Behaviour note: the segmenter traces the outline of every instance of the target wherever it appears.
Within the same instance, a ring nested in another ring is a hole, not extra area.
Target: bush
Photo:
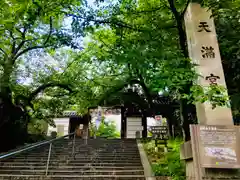
[[[182,140],[178,139],[174,139],[176,140],[169,140],[168,143],[168,147],[172,150],[166,153],[163,152],[163,149],[159,148],[159,152],[155,152],[155,145],[154,141],[149,142],[144,145],[145,149],[146,150],[149,157],[150,163],[151,161],[153,171],[156,177],[157,176],[171,176],[173,180],[182,180],[185,175],[185,166],[184,162],[180,160],[180,145],[182,144]]]
[[[120,137],[120,133],[118,132],[117,132],[115,123],[112,122],[108,123],[101,122],[97,131],[96,134],[97,137],[104,137],[109,138],[109,137],[113,138],[117,138]]]
[[[48,127],[48,123],[46,121],[42,120],[35,119],[31,119],[31,120],[28,125],[28,133],[30,134],[45,135],[47,134]]]
[[[113,138],[119,138],[120,136],[120,132],[117,131],[116,124],[113,122],[108,122],[108,123],[104,121],[104,117],[103,117],[99,126],[97,130],[96,131],[96,136],[98,137]],[[92,131],[91,129],[90,134],[94,135],[94,129],[96,128],[91,127]]]

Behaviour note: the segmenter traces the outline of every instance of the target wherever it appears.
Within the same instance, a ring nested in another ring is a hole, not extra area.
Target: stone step
[[[100,148],[101,149],[79,149],[75,148],[75,152],[79,152],[79,153],[83,152],[81,153],[92,151],[99,151],[103,153],[113,153],[111,152],[120,153],[128,153],[133,154],[138,152],[138,149],[113,149],[109,150]],[[60,149],[55,149],[57,150],[53,149],[52,152],[55,153],[68,153],[72,152],[72,148],[66,150]],[[48,154],[49,151],[47,150],[43,151],[38,151],[40,152],[31,151],[26,153],[22,153],[23,155],[30,154]]]
[[[77,152],[73,154],[77,155],[80,156],[84,156],[93,154],[97,153],[100,156],[108,157],[117,156],[121,157],[124,156],[139,156],[139,153],[115,153],[113,152],[109,153],[95,152],[91,152],[85,153],[87,152],[81,153]],[[39,156],[43,157],[47,157],[49,155],[47,154],[42,154],[38,153],[40,154],[31,154],[23,155],[21,154],[13,157],[39,157]],[[51,156],[71,156],[72,154],[73,153],[51,153]]]
[[[75,154],[87,154],[85,153],[89,154],[97,152],[97,153],[105,155],[112,154],[127,154],[131,155],[135,154],[139,154],[139,151],[138,150],[132,151],[124,151],[126,150],[120,151],[109,151],[93,149],[94,150],[90,150],[86,151],[84,150],[78,151],[80,150],[75,150]],[[20,154],[16,156],[20,156],[33,155],[37,156],[42,155],[48,155],[48,152],[36,152],[38,153],[32,152],[33,153],[29,152],[31,153]],[[70,154],[72,153],[72,149],[70,152],[70,150],[68,151],[52,151],[51,154],[55,154],[59,155]]]
[[[133,163],[135,162],[128,162],[124,163],[120,162],[108,163],[98,162],[100,163],[95,162],[93,163],[88,163],[92,166],[110,166],[119,167],[124,166],[122,167],[137,166],[142,166],[141,162]],[[4,166],[46,166],[46,162],[14,162],[5,162],[1,165]],[[87,163],[83,162],[77,163],[79,162],[70,162],[66,164],[67,163],[56,163],[50,162],[50,166],[84,166],[89,164]]]
[[[58,169],[52,170],[48,170],[48,174],[51,175],[144,175],[144,171],[142,170],[135,170],[137,169],[131,170],[116,170],[112,171],[101,169],[102,170],[97,170],[93,168],[94,169],[88,170],[56,170]],[[9,174],[30,175],[44,175],[46,171],[45,169],[43,170],[23,170],[7,169],[1,169],[0,172],[0,177],[2,173],[3,174]]]
[[[82,141],[76,140],[75,143],[76,144],[92,145],[110,145],[108,144],[119,146],[129,146],[138,144],[135,142],[137,141],[131,142],[117,142],[117,141],[115,142],[111,141],[113,142],[105,141],[92,141],[90,140],[86,141]],[[68,144],[68,145],[73,143],[73,141],[63,141],[61,142],[54,142],[51,144],[58,145],[64,145]],[[43,146],[47,146],[50,144],[47,144]]]
[[[117,158],[112,159],[110,158],[99,158],[97,156],[95,157],[94,157],[90,158],[92,157],[81,158],[65,157],[60,157],[57,159],[51,158],[50,160],[54,162],[60,162],[64,160],[74,161],[78,162],[76,161],[90,161],[91,159],[95,160],[104,161],[129,161],[129,159],[125,158],[121,159]],[[15,162],[35,162],[44,161],[48,159],[44,157],[43,158],[39,157],[38,159],[34,158],[15,158],[9,159],[10,161]],[[136,159],[131,159],[131,162],[141,159],[139,158],[134,158]],[[7,161],[6,159],[4,162]]]
[[[108,144],[119,146],[128,146],[135,145],[136,147],[136,143],[135,141],[133,142],[108,142],[110,141],[101,142],[88,140],[87,142],[83,141],[75,141],[75,144],[93,145],[110,145]],[[61,141],[63,142],[53,142],[54,145],[64,145],[68,144],[68,145],[73,143],[73,141],[69,141],[67,142]],[[47,146],[50,144],[47,144],[43,146]]]
[[[91,156],[93,154],[98,154],[100,156],[106,156],[104,157],[108,156],[112,157],[113,156],[135,156],[139,155],[139,151],[133,152],[135,153],[129,152],[131,153],[125,152],[106,152],[108,153],[101,151],[89,151],[81,152],[75,151],[74,155],[84,156],[89,155]],[[21,157],[47,157],[48,155],[48,153],[31,153],[27,154],[19,154],[8,158]],[[72,155],[72,151],[68,151],[70,152],[60,152],[56,153],[52,152],[51,155],[52,156],[70,156]]]
[[[136,155],[125,155],[111,154],[106,156],[99,154],[101,155],[97,154],[83,154],[79,155],[77,154],[73,155],[69,154],[70,155],[50,155],[51,159],[62,157],[66,158],[70,158],[75,157],[75,158],[84,159],[88,157],[90,158],[94,157],[106,159],[112,159],[110,158],[114,159],[118,158],[120,159],[128,158],[132,159],[141,157],[140,156],[135,154]],[[19,156],[15,157],[7,158],[9,159],[27,159],[25,158],[30,159],[44,159],[49,157],[47,156]]]
[[[104,147],[110,147],[108,148],[112,147],[125,148],[136,148],[139,147],[135,144],[136,145],[131,144],[133,145],[128,144],[130,145],[122,145],[106,144],[98,144],[100,145],[94,144],[76,144],[75,142],[75,147],[91,147],[95,148]],[[53,143],[52,147],[60,147],[69,148],[73,146],[72,144],[68,144],[54,145]],[[46,146],[44,147],[38,147],[40,148],[44,148],[48,149],[49,147],[50,146]]]
[[[81,160],[82,158],[83,160],[86,159],[96,158],[99,159],[107,159],[105,160],[110,159],[108,160],[115,159],[123,159],[125,160],[126,158],[131,159],[139,159],[140,156],[138,155],[130,156],[122,155],[124,156],[115,155],[117,156],[113,155],[103,156],[97,154],[95,155],[86,155],[88,156],[80,155],[73,155],[75,156],[69,155],[54,156],[53,154],[50,158],[53,159],[65,158],[72,159],[72,158]],[[40,159],[38,160],[46,159],[49,157],[47,156],[38,156],[40,157],[32,156],[25,157],[21,156],[17,156],[19,157],[13,157],[8,159],[15,160],[23,160],[27,159],[30,160],[34,159],[32,160],[36,160]]]
[[[124,146],[114,145],[110,144],[106,145],[95,145],[97,144],[93,145],[89,144],[88,145],[82,144],[75,144],[75,147],[90,147],[94,148],[105,147],[112,148],[110,147],[121,148],[136,148],[138,147],[134,145]],[[60,145],[62,146],[58,145],[52,145],[53,148],[71,148],[72,146],[72,144],[67,145],[67,144],[65,145]],[[47,149],[50,147],[48,146],[47,147],[43,147]]]
[[[131,150],[138,149],[137,146],[114,146],[110,145],[100,146],[80,145],[75,145],[76,150],[78,148],[88,149],[86,148],[101,149],[112,149],[116,148],[121,149],[126,149]],[[59,149],[61,150],[72,149],[72,145],[58,146],[54,146],[53,144],[52,149]],[[29,151],[37,151],[37,152],[42,150],[45,149],[43,150],[48,150],[49,148],[50,147],[45,147],[43,148],[33,149]]]
[[[94,145],[101,145],[108,144],[106,145],[112,144],[110,145],[125,146],[136,145],[136,141],[130,142],[126,142],[112,141],[108,142],[110,141],[91,141],[93,140],[83,141],[75,140],[75,144],[85,144],[89,145],[87,144]],[[60,142],[53,142],[52,144],[56,145],[71,144],[74,142],[72,141],[62,141]],[[50,144],[47,144],[43,146],[47,146]]]
[[[135,151],[139,148],[133,147],[107,147],[103,146],[95,147],[91,146],[87,147],[79,147],[75,146],[75,149],[81,150],[80,149],[86,150],[89,149],[103,149],[107,151],[114,150],[122,150],[131,151]],[[72,147],[53,147],[52,150],[58,151],[56,150],[65,151],[72,150]],[[48,149],[50,148],[44,148],[35,152],[43,152],[43,150],[46,151],[50,150]]]
[[[70,170],[77,170],[86,169],[86,170],[94,167],[94,169],[99,169],[110,170],[110,171],[115,170],[143,170],[143,167],[141,166],[124,166],[126,167],[120,166],[93,166],[90,164],[85,164],[87,165],[79,166],[49,166],[49,170],[59,169],[59,170],[63,169]],[[20,166],[18,165],[14,165],[16,166],[2,166],[1,169],[17,169],[22,170],[29,169],[31,170],[36,169],[46,169],[46,165],[44,166],[28,166],[24,165]]]
[[[89,157],[91,156],[82,157],[78,157],[61,156],[57,157],[52,157],[51,156],[50,161],[54,162],[71,161],[105,161],[121,161],[125,162],[127,161],[134,162],[139,160],[141,158],[137,157],[101,157],[95,156]],[[8,162],[42,162],[47,161],[48,158],[47,157],[43,158],[39,157],[37,158],[16,158],[8,159],[2,162],[10,161]]]
[[[137,146],[135,145],[126,145],[122,146],[118,145],[107,144],[103,145],[89,144],[85,145],[87,144],[75,144],[75,147],[91,147],[95,148],[104,147],[109,147],[109,149],[111,145],[111,147],[122,148],[137,148]],[[63,145],[52,145],[53,148],[71,148],[72,146],[72,144],[67,144]],[[50,147],[48,146],[43,147],[47,149]],[[41,148],[43,148],[42,146]]]
[[[97,159],[89,160],[81,160],[75,159],[77,160],[58,160],[60,161],[54,160],[50,161],[50,164],[65,164],[63,165],[70,164],[76,164],[83,163],[88,164],[105,163],[112,164],[116,163],[127,164],[131,162],[133,164],[137,164],[137,163],[141,164],[141,160],[139,159],[140,160],[135,160],[129,161],[128,159],[124,160],[101,160]],[[20,162],[21,163],[29,164],[30,163],[45,163],[46,165],[47,160],[37,161],[31,160],[33,161],[26,160],[24,161],[6,161],[2,163],[6,164],[7,162],[12,164],[16,164]]]
[[[124,180],[137,179],[141,180],[145,179],[144,174],[144,169],[143,169],[137,145],[136,140],[127,140],[115,139],[111,140],[107,139],[92,139],[87,141],[87,146],[83,139],[76,139],[75,144],[75,157],[72,156],[72,146],[73,148],[72,140],[66,140],[58,141],[53,143],[49,168],[48,177],[44,176],[46,168],[48,153],[49,149],[49,145],[44,146],[5,160],[0,163],[1,166],[0,171],[0,179],[22,179],[41,180],[54,179],[58,180],[63,179],[77,180],[78,179],[85,180],[96,179],[101,180],[120,179]]]
[[[75,149],[81,151],[85,151],[90,149],[94,150],[99,149],[106,151],[114,150],[121,151],[136,151],[139,149],[137,148],[121,148],[117,147],[113,148],[100,147],[94,148],[96,147],[79,147],[81,148],[75,147]],[[68,148],[55,147],[57,148],[52,148],[52,151],[58,151],[60,152],[72,150],[72,147]],[[35,153],[44,152],[48,152],[49,150],[49,148],[45,148],[47,149],[43,149],[36,151],[38,150],[33,151],[35,150],[32,150],[26,153],[33,152],[37,152]]]
[[[16,175],[6,174],[4,175],[0,175],[0,180],[134,180],[145,180],[145,179],[144,175],[120,175],[116,176],[108,175],[90,175],[92,176],[86,175],[79,176],[77,175],[56,175],[46,176],[28,175]]]

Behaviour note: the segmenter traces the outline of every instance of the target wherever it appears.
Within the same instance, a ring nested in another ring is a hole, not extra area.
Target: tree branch
[[[30,102],[27,97],[22,95],[18,95],[15,99],[15,103],[16,105],[20,105],[22,107],[30,106],[33,110],[34,108],[34,107],[32,103],[31,104],[31,100]],[[22,99],[23,102],[21,102]]]
[[[141,81],[136,79],[131,79],[131,77],[124,82],[126,83],[121,84],[116,87],[113,87],[115,88],[109,90],[109,91],[105,93],[99,101],[100,104],[104,99],[108,98],[109,94],[113,94],[118,92],[122,90],[129,85],[138,84],[143,88],[145,96],[147,97],[148,101],[149,104],[151,100],[151,104],[150,107],[153,107],[152,103],[153,104],[151,99],[152,99],[151,95],[148,90],[147,87],[144,82]]]
[[[27,30],[27,28],[24,28],[23,33],[20,29],[16,28],[17,31],[20,32],[22,41],[21,42],[18,46],[18,47],[14,49],[16,50],[12,53],[16,55],[18,52],[22,47],[25,43],[26,42],[25,39],[26,34]],[[15,61],[17,58],[14,58]]]
[[[28,98],[28,101],[31,102],[38,94],[39,93],[50,87],[58,87],[68,90],[71,94],[73,91],[70,87],[69,85],[65,84],[57,83],[53,82],[51,83],[44,84],[40,86],[36,89],[36,90],[32,92]]]
[[[155,8],[148,10],[134,11],[136,12],[132,11],[134,12],[124,13],[123,11],[124,14],[128,15],[132,15],[132,14],[136,15],[140,14],[147,13],[155,12],[161,9],[163,7],[158,7],[156,8]]]
[[[174,3],[174,0],[168,0],[170,7],[176,21],[177,25],[178,32],[179,36],[179,39],[180,47],[185,58],[189,58],[188,53],[186,45],[186,36],[185,32],[183,28],[183,24],[182,24],[183,22],[181,18],[181,14],[178,12]]]
[[[153,106],[153,102],[152,97],[147,86],[146,85],[143,78],[141,74],[139,74],[139,76],[140,80],[132,80],[131,83],[134,84],[139,84],[143,89],[145,95],[147,99],[149,106],[150,110],[151,109],[155,108]]]
[[[164,7],[170,10],[172,9],[167,5],[167,4],[163,2]]]
[[[189,4],[191,0],[187,0],[186,6],[185,7],[180,16],[181,18],[182,19],[183,19],[186,12]]]
[[[128,24],[118,20],[119,21],[111,20],[107,19],[103,20],[92,19],[91,17],[91,19],[84,17],[72,14],[67,14],[67,16],[74,17],[74,18],[86,20],[86,21],[91,22],[91,21],[99,24],[107,24],[116,25],[116,26],[125,28],[141,32],[147,31],[145,28],[145,30],[138,28],[136,28]]]
[[[115,49],[106,44],[102,38],[100,37],[99,36],[99,40],[108,48],[114,52],[115,52]],[[109,52],[108,50],[107,52]]]
[[[14,38],[12,30],[9,30],[10,37],[12,38],[13,42],[12,47],[12,51],[11,49],[12,55],[15,51],[16,47],[16,39]]]
[[[180,16],[180,15],[175,6],[174,1],[175,0],[168,0],[170,7],[171,10],[176,20],[178,21],[178,20]]]
[[[46,45],[48,42],[52,34],[53,28],[52,16],[51,18],[50,16],[50,21],[49,25],[50,23],[50,28],[48,36],[43,44],[44,45]]]
[[[4,55],[8,55],[7,54],[1,47],[0,50]]]
[[[43,44],[44,45],[38,45],[31,47],[29,47],[23,50],[17,54],[15,56],[13,60],[15,61],[18,58],[22,55],[26,53],[31,50],[45,48],[50,46],[45,44],[49,43],[48,42],[52,34],[52,28],[53,30],[52,23],[52,17],[50,17],[50,28],[49,33],[46,39]],[[25,40],[25,37],[27,29],[25,27],[23,32],[22,32],[19,30],[17,31],[21,32],[22,36],[22,40],[23,39],[21,43],[19,45],[15,52],[16,53],[18,52],[27,41],[28,41],[30,40]]]
[[[71,93],[73,92],[71,88],[67,85],[66,84],[54,83],[47,83],[49,84],[45,84],[39,87],[28,96],[30,97],[27,97],[23,95],[18,95],[15,99],[15,104],[17,105],[21,105],[23,107],[30,106],[33,110],[34,108],[34,107],[31,101],[37,96],[37,94],[43,91],[47,88],[52,87],[59,87],[67,90]],[[21,102],[22,101],[24,102]]]
[[[14,60],[15,60],[22,55],[29,51],[36,49],[40,49],[48,47],[49,47],[51,46],[44,45],[42,46],[35,46],[27,48],[18,53],[14,58]]]

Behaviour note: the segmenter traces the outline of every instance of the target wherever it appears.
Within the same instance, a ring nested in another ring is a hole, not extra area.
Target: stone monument
[[[193,63],[198,64],[196,68],[196,72],[201,75],[197,80],[197,84],[201,85],[201,86],[206,88],[214,84],[220,85],[226,88],[225,78],[222,65],[214,22],[214,20],[211,16],[211,11],[207,8],[201,7],[200,3],[196,3],[192,2],[194,3],[190,3],[184,16],[188,46],[189,56]],[[214,129],[214,125],[219,125],[226,126],[234,128],[233,120],[232,115],[231,108],[227,107],[217,107],[213,109],[211,104],[208,102],[196,104],[197,116],[199,124],[208,126],[212,124]],[[186,174],[189,180],[192,179],[201,180],[205,177],[216,176],[218,175],[217,171],[220,171],[219,168],[215,173],[214,169],[203,168],[200,164],[200,155],[198,147],[194,149],[193,144],[189,141],[184,144],[181,148],[181,159],[184,159],[186,162]],[[225,176],[227,171],[231,176],[235,173],[229,170],[221,169],[223,176]],[[196,136],[198,135],[193,133],[198,131],[192,131],[191,135]]]

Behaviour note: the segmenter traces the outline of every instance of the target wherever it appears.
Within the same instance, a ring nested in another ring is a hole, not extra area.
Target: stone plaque
[[[236,126],[219,126],[195,125],[191,125],[191,136],[192,146],[194,146],[193,150],[197,150],[199,154],[200,162],[201,167],[208,168],[240,168],[240,127]]]

